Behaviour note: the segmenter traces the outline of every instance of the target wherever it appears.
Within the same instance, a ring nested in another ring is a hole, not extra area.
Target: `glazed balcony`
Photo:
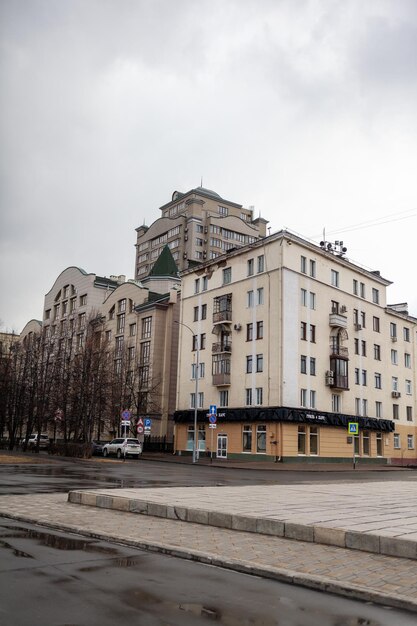
[[[218,354],[221,353],[231,353],[232,349],[232,345],[231,342],[217,342],[212,344],[212,353]]]

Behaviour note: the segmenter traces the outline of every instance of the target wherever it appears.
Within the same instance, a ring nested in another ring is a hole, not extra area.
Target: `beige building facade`
[[[141,280],[150,273],[164,246],[168,245],[179,270],[183,270],[193,263],[199,263],[215,258],[230,249],[243,246],[265,236],[267,221],[262,218],[254,218],[254,208],[245,208],[241,205],[224,199],[214,191],[199,187],[184,193],[175,191],[170,202],[160,207],[161,215],[150,227],[144,225],[137,228],[135,278]]]
[[[266,459],[287,462],[346,462],[356,457],[362,462],[413,464],[417,462],[416,441],[416,318],[409,315],[406,305],[387,305],[386,291],[390,281],[349,261],[342,245],[324,242],[319,246],[286,231],[282,231],[182,273],[182,293],[176,431],[177,453],[189,453],[193,448],[195,407],[197,402],[199,452],[222,458]],[[207,413],[211,404],[217,407],[217,428],[209,428]],[[358,436],[349,435],[349,422],[358,424]],[[199,366],[196,386],[196,359],[198,355]]]

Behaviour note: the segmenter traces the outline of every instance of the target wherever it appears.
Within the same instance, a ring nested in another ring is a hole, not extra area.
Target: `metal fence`
[[[143,448],[143,452],[163,452],[172,453],[174,450],[174,446],[173,441],[168,440],[166,436],[157,436],[145,435],[144,439]]]

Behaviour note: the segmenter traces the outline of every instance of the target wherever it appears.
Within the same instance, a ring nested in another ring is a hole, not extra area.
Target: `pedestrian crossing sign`
[[[354,435],[358,435],[359,433],[359,424],[356,422],[349,422],[348,425],[348,430],[349,434]]]

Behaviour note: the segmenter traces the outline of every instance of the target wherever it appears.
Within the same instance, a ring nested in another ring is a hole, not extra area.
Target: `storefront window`
[[[252,448],[252,426],[244,426],[243,429],[243,435],[242,448],[243,452],[251,452]]]
[[[298,454],[301,455],[305,455],[306,453],[306,427],[302,425],[301,424],[298,428]]]
[[[266,451],[266,425],[258,425],[257,428],[257,452],[260,453],[265,453]]]
[[[310,426],[310,434],[309,438],[310,448],[310,455],[318,455],[319,451],[318,431],[318,427],[312,426]]]
[[[370,440],[369,431],[363,431],[362,440],[363,451],[363,455],[369,456],[370,454]]]

